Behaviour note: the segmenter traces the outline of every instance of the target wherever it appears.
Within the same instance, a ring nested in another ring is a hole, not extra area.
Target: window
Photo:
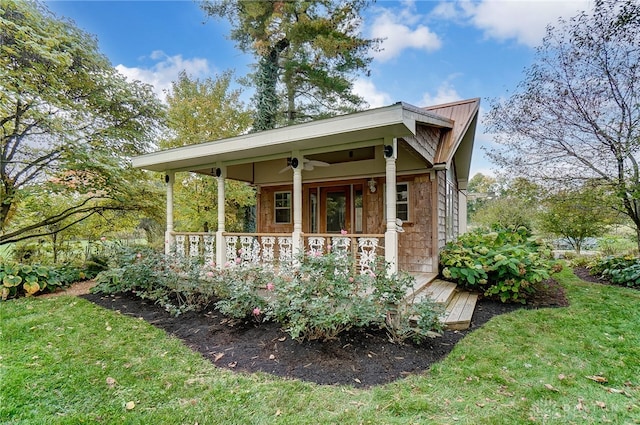
[[[410,182],[404,182],[402,183],[397,183],[396,188],[396,217],[400,219],[404,222],[409,222],[411,217],[410,212]],[[384,187],[383,198],[385,203],[384,212],[386,219],[386,184]]]
[[[457,230],[455,225],[456,215],[456,200],[454,197],[456,194],[456,189],[453,182],[454,177],[452,169],[448,169],[447,173],[445,191],[446,196],[445,199],[445,236],[447,242],[455,240]]]
[[[396,216],[404,222],[408,222],[410,217],[409,212],[409,183],[400,183],[396,185]]]
[[[291,202],[292,196],[291,192],[275,192],[275,201],[274,205],[275,213],[275,224],[286,224],[291,223]]]

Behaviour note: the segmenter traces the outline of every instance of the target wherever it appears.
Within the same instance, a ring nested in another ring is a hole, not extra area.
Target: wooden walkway
[[[436,302],[445,305],[445,313],[443,317],[443,322],[446,329],[455,330],[463,330],[469,328],[475,307],[478,298],[478,294],[458,290],[455,283],[437,279],[437,273],[412,273],[416,280],[413,290],[406,298],[406,303],[416,303],[426,298],[430,298]]]

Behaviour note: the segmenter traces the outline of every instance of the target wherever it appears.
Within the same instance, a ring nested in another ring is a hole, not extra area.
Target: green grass
[[[0,422],[11,424],[272,424],[332,423],[413,424],[508,424],[531,423],[558,424],[587,423],[640,424],[640,291],[584,283],[566,271],[559,276],[573,304],[568,308],[519,311],[492,319],[483,328],[467,336],[444,361],[434,366],[430,372],[369,390],[360,390],[345,386],[321,386],[259,374],[242,374],[216,368],[174,338],[138,319],[103,310],[81,299],[65,297],[49,299],[24,299],[0,303]],[[603,376],[608,380],[602,384],[586,377]],[[127,410],[126,403],[135,402],[135,408]]]

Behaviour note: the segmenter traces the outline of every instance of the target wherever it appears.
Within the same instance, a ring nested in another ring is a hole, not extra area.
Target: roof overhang
[[[291,156],[292,152],[309,153],[318,153],[327,152],[339,148],[347,149],[351,146],[359,146],[380,144],[387,138],[392,138],[415,135],[417,123],[444,128],[452,128],[454,123],[451,119],[402,103],[356,113],[250,134],[152,153],[132,158],[133,167],[154,171],[191,171],[214,165],[233,165],[263,161]]]

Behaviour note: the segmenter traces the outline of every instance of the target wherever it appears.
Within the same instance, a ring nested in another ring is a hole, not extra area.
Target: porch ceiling
[[[378,145],[387,137],[400,137],[416,134],[416,122],[442,128],[453,128],[454,121],[431,112],[402,103],[389,106],[322,120],[210,142],[146,154],[132,159],[133,167],[155,171],[194,171],[218,165],[236,165],[269,160],[291,156],[292,152],[299,151],[301,155],[327,152],[340,149],[347,149],[352,146]]]

